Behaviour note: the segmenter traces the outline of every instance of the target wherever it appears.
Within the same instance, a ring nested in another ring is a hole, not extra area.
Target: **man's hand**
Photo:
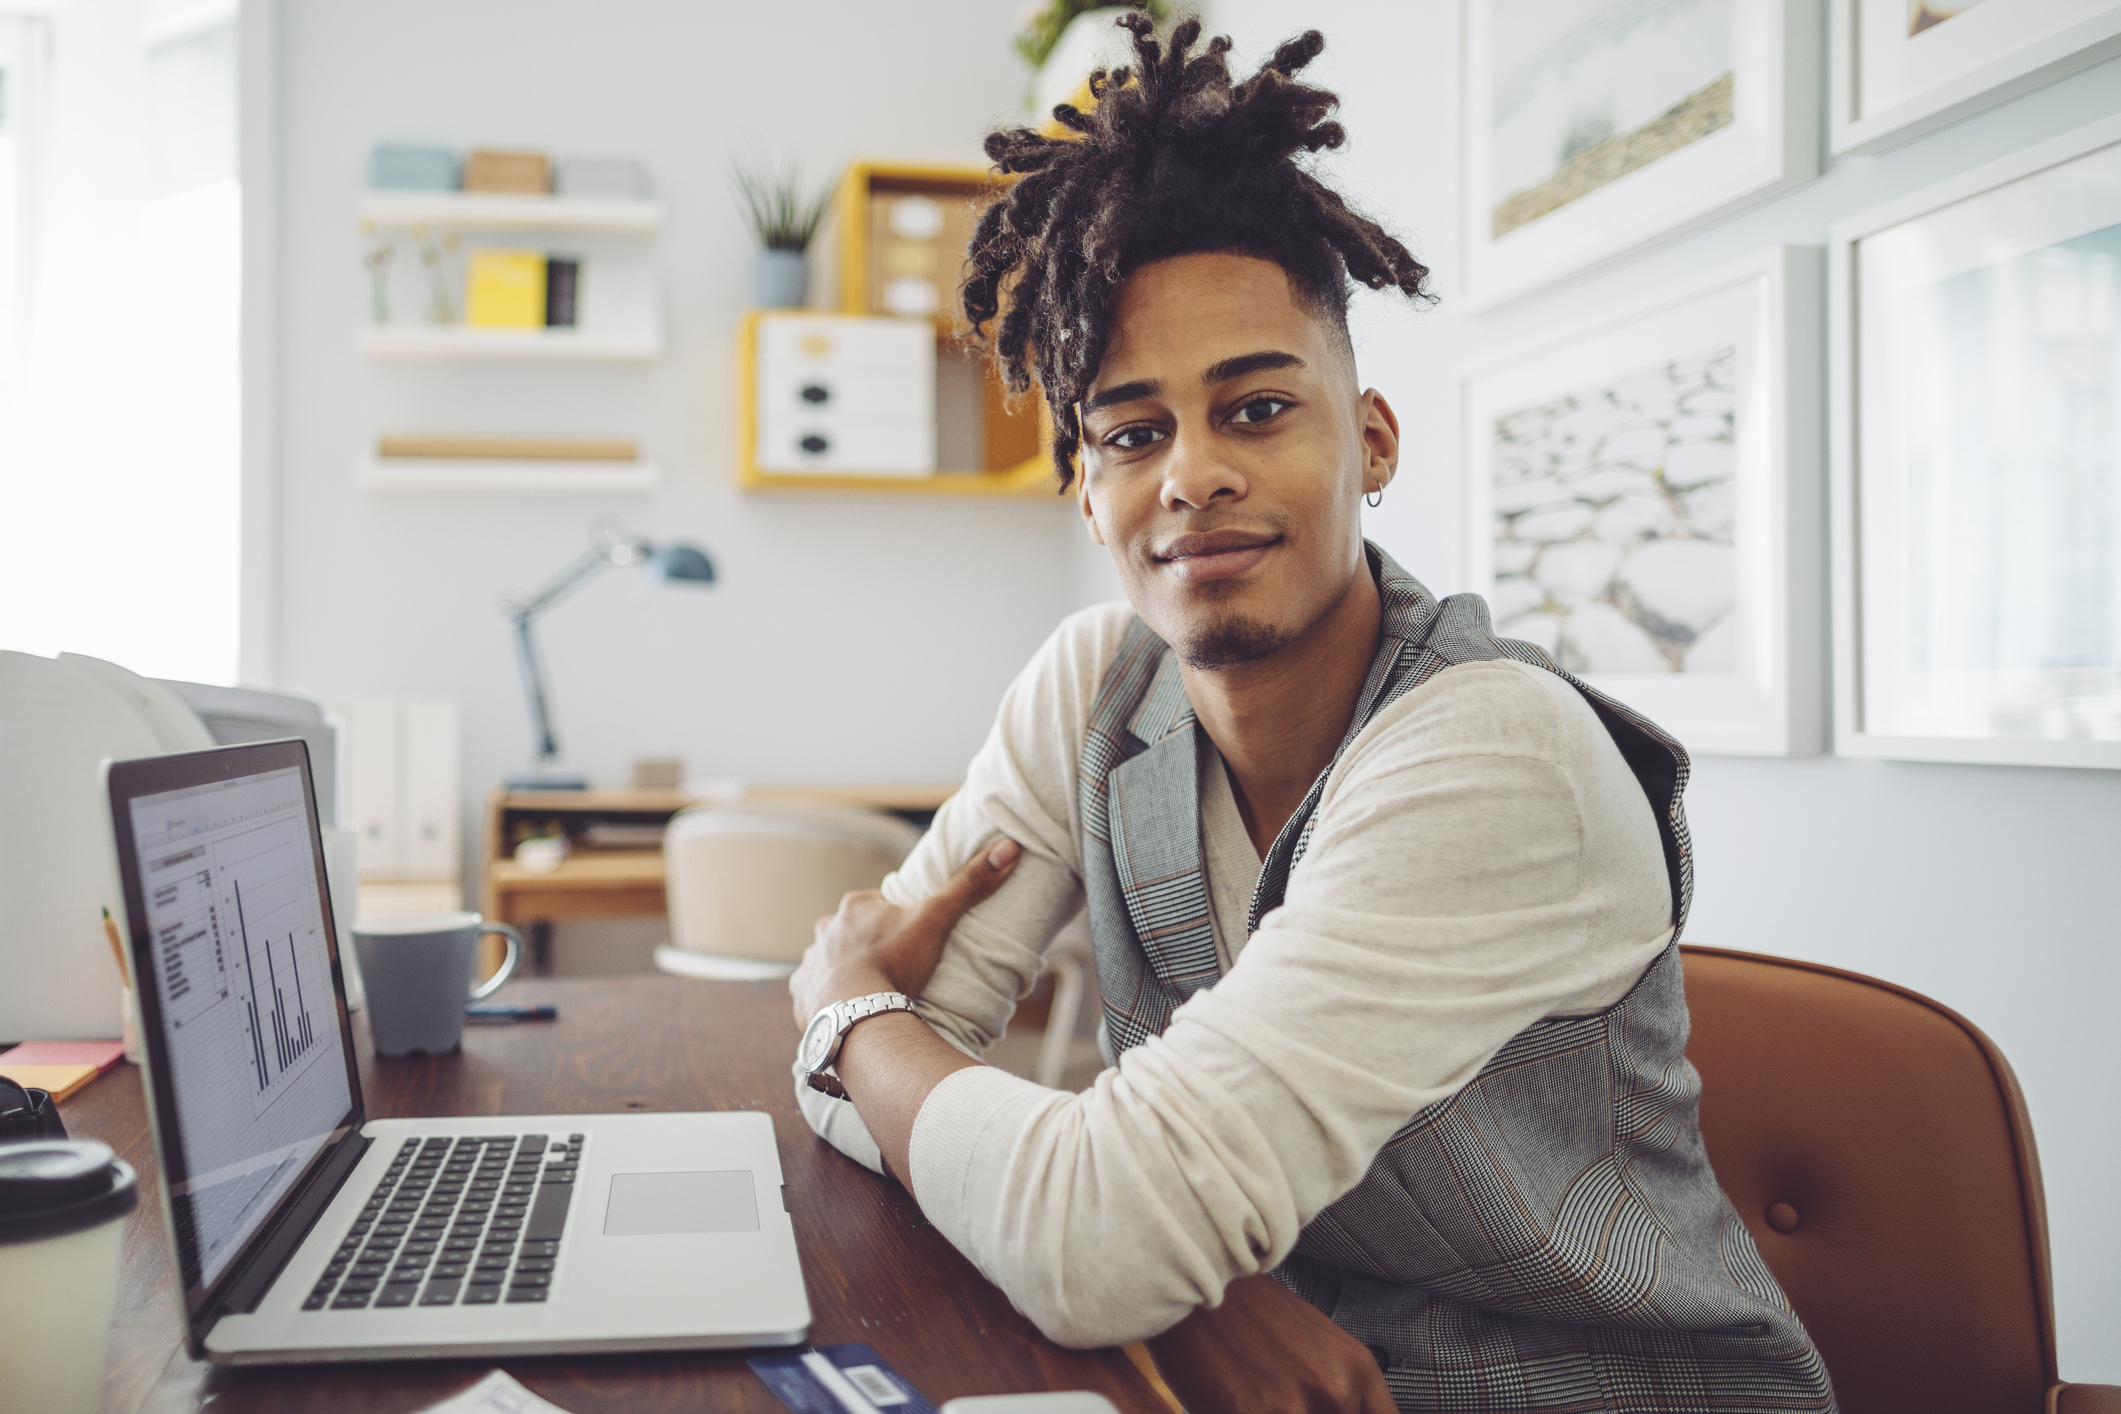
[[[1250,1411],[1303,1411],[1307,1414],[1396,1414],[1379,1366],[1369,1350],[1314,1307],[1267,1275],[1241,1278],[1228,1286],[1219,1308],[1199,1308],[1177,1326],[1147,1342],[1159,1371],[1184,1406],[1195,1414],[1246,1414]]]
[[[964,913],[993,894],[1010,874],[1022,852],[1016,843],[1005,838],[975,855],[937,892],[913,907],[894,906],[875,890],[845,895],[836,914],[818,922],[815,941],[789,982],[796,1023],[805,1027],[818,1010],[832,1003],[886,990],[918,997],[932,976],[947,938]]]

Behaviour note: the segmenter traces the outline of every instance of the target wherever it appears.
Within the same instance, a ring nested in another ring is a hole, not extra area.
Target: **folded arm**
[[[1220,1300],[1230,1283],[1278,1266],[1311,1219],[1358,1182],[1380,1148],[1417,1111],[1458,1091],[1519,1030],[1629,980],[1662,950],[1670,908],[1653,818],[1631,777],[1614,783],[1635,844],[1622,880],[1589,853],[1576,773],[1542,755],[1431,748],[1412,720],[1393,751],[1356,765],[1327,797],[1305,862],[1228,975],[1180,1008],[1163,1034],[1128,1052],[1083,1095],[1061,1095],[987,1067],[932,1069],[903,1168],[927,1217],[1054,1340],[1079,1347],[1145,1338]],[[896,1131],[913,1096],[901,1090],[871,1125]]]
[[[1002,1035],[1018,1001],[1036,983],[1053,938],[1083,910],[1073,785],[1089,702],[1129,620],[1124,612],[1093,610],[1071,617],[1046,643],[1005,695],[992,730],[968,769],[965,787],[944,805],[911,855],[874,897],[898,909],[911,909],[939,895],[958,872],[1003,838],[1022,846],[1022,857],[991,889],[959,896],[965,911],[951,919],[924,984],[896,989],[916,996],[918,1015],[958,1058],[978,1059]],[[882,1160],[862,1110],[809,1088],[796,1071],[798,1102],[814,1130],[846,1155],[875,1170]],[[911,1023],[903,1013],[857,1026],[849,1041],[888,1020],[897,1026]]]

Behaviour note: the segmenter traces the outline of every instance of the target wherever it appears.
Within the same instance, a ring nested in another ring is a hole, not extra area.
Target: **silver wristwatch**
[[[829,1069],[838,1057],[847,1031],[857,1022],[882,1013],[894,1011],[914,1012],[914,1001],[900,992],[878,992],[832,1004],[816,1012],[807,1026],[799,1044],[799,1062],[811,1087],[836,1098],[846,1098],[846,1091]]]

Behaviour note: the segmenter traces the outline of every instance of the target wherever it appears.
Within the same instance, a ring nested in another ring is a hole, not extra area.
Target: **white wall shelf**
[[[608,333],[553,328],[528,330],[475,328],[458,325],[420,326],[419,325],[368,327],[360,335],[362,353],[373,359],[428,359],[453,358],[540,359],[603,361],[650,361],[661,355],[664,341],[659,327]]]
[[[658,488],[663,477],[659,465],[646,461],[514,460],[474,458],[368,458],[362,459],[357,468],[359,484],[367,491],[393,493],[645,492]]]
[[[427,225],[462,228],[502,228],[652,232],[661,228],[664,213],[660,203],[646,200],[596,200],[549,196],[487,193],[364,191],[357,202],[358,218],[382,228]]]

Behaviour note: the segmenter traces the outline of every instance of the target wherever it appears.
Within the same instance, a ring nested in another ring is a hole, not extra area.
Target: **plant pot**
[[[806,300],[808,269],[805,252],[782,249],[768,249],[756,252],[748,268],[753,304],[757,308],[773,309],[796,308],[803,306]]]

